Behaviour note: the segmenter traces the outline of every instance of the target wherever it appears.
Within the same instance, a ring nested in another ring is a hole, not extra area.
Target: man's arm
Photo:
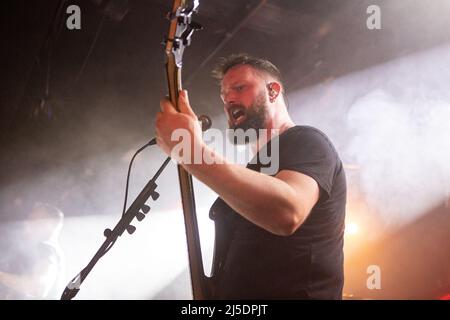
[[[285,236],[293,234],[306,219],[312,209],[319,199],[319,188],[317,182],[312,178],[299,172],[288,170],[282,170],[274,177],[245,168],[236,164],[228,163],[208,147],[204,147],[204,151],[213,155],[218,161],[213,164],[182,164],[185,169],[216,192],[228,205],[245,218],[262,228],[274,234]]]

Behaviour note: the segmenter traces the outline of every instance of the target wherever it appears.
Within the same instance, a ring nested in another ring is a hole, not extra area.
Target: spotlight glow
[[[355,235],[359,232],[359,227],[356,223],[350,222],[352,223],[348,223],[346,226],[345,234],[350,236]]]

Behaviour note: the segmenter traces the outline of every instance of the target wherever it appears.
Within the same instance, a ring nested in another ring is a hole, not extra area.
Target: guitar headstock
[[[169,59],[170,58],[174,57],[176,66],[181,68],[182,62],[182,58],[185,47],[189,46],[191,41],[191,37],[194,31],[201,29],[203,27],[198,23],[192,21],[192,15],[196,12],[199,5],[199,0],[174,0],[172,11],[168,14],[167,18],[171,21],[168,35],[165,40],[166,53]]]

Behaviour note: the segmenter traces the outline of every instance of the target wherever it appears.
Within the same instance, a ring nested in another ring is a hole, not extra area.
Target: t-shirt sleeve
[[[286,170],[290,170],[299,172],[309,176],[317,182],[321,190],[321,196],[330,197],[335,171],[338,159],[333,147],[331,143],[325,135],[319,131],[312,128],[305,127],[287,133],[285,137],[280,138],[279,144],[280,152],[280,160],[279,171]]]

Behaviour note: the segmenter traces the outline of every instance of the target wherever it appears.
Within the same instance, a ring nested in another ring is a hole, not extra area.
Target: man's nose
[[[228,105],[233,104],[237,102],[237,99],[235,95],[230,92],[228,92],[223,94],[222,99],[225,105]]]

